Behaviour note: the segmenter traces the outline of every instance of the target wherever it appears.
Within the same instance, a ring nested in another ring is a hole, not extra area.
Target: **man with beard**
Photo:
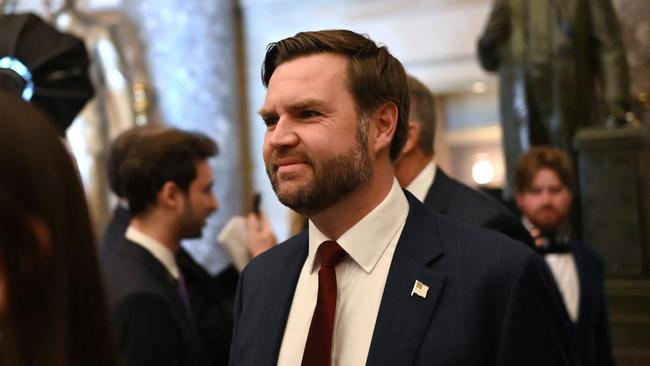
[[[569,229],[568,218],[574,192],[574,178],[570,158],[565,152],[549,147],[535,147],[519,158],[515,172],[513,186],[515,190],[516,203],[522,212],[524,223],[534,237],[538,251],[543,254],[552,272],[561,294],[567,312],[574,325],[572,335],[573,365],[613,365],[610,343],[608,317],[603,284],[603,268],[599,257],[591,248],[572,238]]]
[[[180,250],[180,239],[200,237],[207,218],[217,207],[217,201],[212,191],[213,177],[207,160],[218,152],[216,145],[208,136],[174,129],[167,129],[159,133],[142,136],[120,166],[122,189],[129,204],[131,220],[123,239],[103,261],[105,276],[119,349],[125,366],[162,365],[177,366],[209,366],[208,357],[193,321],[190,301],[183,275],[174,255]]]
[[[238,274],[232,265],[218,275],[213,277],[181,245],[175,253],[175,258],[178,269],[182,273],[189,297],[192,317],[208,354],[212,366],[227,365],[232,328],[232,310]],[[122,169],[123,162],[132,160],[127,158],[133,153],[143,152],[137,148],[144,137],[165,131],[165,127],[147,127],[134,127],[118,135],[111,145],[108,156],[107,167],[110,188],[119,200],[100,242],[100,258],[107,259],[122,242],[131,220],[128,201],[125,196],[123,182],[129,174],[128,169]],[[274,236],[255,230],[257,242],[267,243],[271,241],[275,244]],[[259,228],[269,228],[268,223],[264,222]]]
[[[525,246],[493,231],[468,227],[427,210],[417,199],[399,187],[392,164],[404,145],[408,120],[409,97],[404,68],[387,50],[364,36],[345,30],[303,32],[268,46],[262,73],[267,92],[260,114],[267,127],[263,151],[267,172],[280,202],[309,217],[308,229],[256,257],[241,274],[235,305],[235,325],[230,366],[256,365],[454,365],[564,365],[569,357],[565,345],[568,340],[559,300],[551,295],[552,278],[541,259]]]

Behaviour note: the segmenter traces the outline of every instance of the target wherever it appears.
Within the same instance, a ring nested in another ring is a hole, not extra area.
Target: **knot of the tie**
[[[325,241],[320,245],[319,250],[321,261],[321,267],[331,268],[335,267],[345,257],[346,253],[344,249],[340,247],[340,245],[334,241]]]

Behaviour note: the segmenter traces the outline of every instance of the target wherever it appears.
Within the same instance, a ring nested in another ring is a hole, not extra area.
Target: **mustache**
[[[271,155],[269,161],[272,171],[277,171],[278,167],[278,161],[285,159],[293,159],[298,160],[305,163],[309,165],[313,165],[313,161],[306,152],[302,151],[279,150],[275,150]]]
[[[557,212],[556,208],[551,205],[545,205],[536,210],[538,212],[540,212],[546,210],[551,210],[549,211]]]

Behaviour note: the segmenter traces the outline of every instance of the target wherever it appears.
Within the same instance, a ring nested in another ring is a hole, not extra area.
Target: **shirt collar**
[[[436,164],[432,159],[420,172],[411,182],[406,188],[409,191],[421,202],[423,202],[428,192],[435,177],[436,171]]]
[[[534,227],[534,226],[527,216],[523,215],[522,214],[521,219],[522,223],[525,228],[530,232]]]
[[[125,234],[126,238],[147,250],[152,255],[162,264],[174,279],[179,280],[179,271],[173,252],[161,243],[131,226],[129,226]]]
[[[336,241],[348,254],[354,261],[368,273],[372,271],[386,249],[406,220],[409,208],[408,202],[396,179],[394,179],[392,187],[388,194],[381,203],[340,237]],[[316,263],[316,253],[319,245],[324,241],[331,240],[318,230],[310,220],[309,225],[309,253],[307,261],[312,273],[319,268],[319,263]]]

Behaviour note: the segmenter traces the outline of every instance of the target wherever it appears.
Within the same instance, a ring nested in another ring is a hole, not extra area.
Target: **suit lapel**
[[[259,348],[259,355],[255,357],[261,362],[257,364],[276,364],[296,286],[300,273],[308,252],[308,239],[307,230],[283,244],[288,254],[286,258],[273,274],[269,275],[265,284],[259,288],[260,292],[258,299],[274,299],[270,301],[262,301],[256,306],[261,306],[260,312],[265,326],[260,328],[257,337],[267,344]]]
[[[576,328],[580,328],[584,323],[582,322],[586,319],[588,306],[592,299],[587,289],[590,289],[592,285],[590,281],[592,277],[586,273],[587,269],[583,254],[577,244],[575,243],[571,243],[572,247],[572,253],[576,266],[579,293],[578,316],[577,320],[575,324]]]
[[[394,254],[382,299],[366,365],[404,365],[413,363],[429,328],[436,305],[445,279],[427,266],[443,254],[442,246],[435,219],[411,194],[406,193],[410,206],[409,215]],[[411,294],[416,280],[429,287],[426,297]]]
[[[174,280],[165,267],[150,253],[146,249],[135,243],[125,238],[120,248],[116,249],[123,251],[124,255],[134,258],[154,276],[161,285],[165,297],[171,304],[175,312],[175,317],[183,332],[183,338],[187,341],[188,347],[192,348],[192,353],[200,365],[206,365],[208,360],[197,330],[191,317],[177,291]]]
[[[428,191],[424,201],[425,205],[434,211],[441,214],[445,214],[448,208],[451,187],[449,183],[450,178],[445,174],[443,170],[438,166],[431,186]]]
[[[169,299],[178,315],[182,315],[181,317],[186,325],[190,325],[192,323],[188,313],[175,287],[174,280],[162,264],[145,249],[139,245],[125,238],[125,244],[122,248],[129,256],[133,257],[151,272],[158,280],[164,289],[166,297]]]

